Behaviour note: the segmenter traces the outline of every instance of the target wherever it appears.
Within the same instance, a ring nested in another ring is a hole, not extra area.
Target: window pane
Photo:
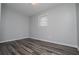
[[[46,16],[42,16],[40,19],[40,26],[48,26],[48,20]]]

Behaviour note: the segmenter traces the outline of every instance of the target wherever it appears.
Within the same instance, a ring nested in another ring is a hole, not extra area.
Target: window
[[[40,26],[48,26],[48,20],[46,16],[41,16],[40,19]]]

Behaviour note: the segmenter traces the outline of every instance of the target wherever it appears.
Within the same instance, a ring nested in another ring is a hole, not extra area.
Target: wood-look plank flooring
[[[77,48],[68,47],[60,45],[47,42],[37,40],[28,38],[27,39],[17,40],[3,43],[0,43],[0,55],[78,55],[79,53],[76,49]]]

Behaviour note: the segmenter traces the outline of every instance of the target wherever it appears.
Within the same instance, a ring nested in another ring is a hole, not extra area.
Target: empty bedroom
[[[79,17],[79,4],[77,3],[0,3],[0,55],[79,55],[79,19],[78,21]]]

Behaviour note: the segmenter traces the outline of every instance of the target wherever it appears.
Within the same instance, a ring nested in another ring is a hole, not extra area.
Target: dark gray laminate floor
[[[42,41],[37,40],[28,38],[26,39],[18,40],[9,42],[1,43],[0,44],[0,55],[78,55],[79,54],[77,50],[75,49],[77,48],[74,48],[66,46],[56,44]]]

